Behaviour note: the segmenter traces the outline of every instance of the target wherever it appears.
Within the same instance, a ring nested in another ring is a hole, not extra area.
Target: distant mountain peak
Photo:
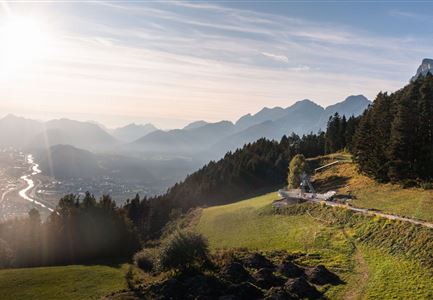
[[[311,108],[314,109],[324,110],[324,108],[318,104],[311,100],[308,99],[304,99],[296,102],[292,105],[285,109],[288,110],[294,110]]]
[[[351,95],[347,97],[344,101],[349,102],[370,102],[364,95],[360,94],[358,95]]]
[[[299,104],[310,104],[319,105],[317,104],[313,101],[309,99],[305,99],[297,101],[292,105]]]
[[[11,114],[6,114],[8,115],[4,116],[3,120],[24,120],[25,118],[18,116],[15,115],[10,113]]]
[[[332,115],[338,112],[341,116],[344,115],[347,117],[353,116],[357,116],[363,113],[366,108],[371,104],[371,101],[367,99],[364,95],[350,95],[346,99],[342,101],[326,107],[325,112],[325,116],[326,120]]]
[[[433,59],[425,58],[422,61],[421,65],[418,68],[416,74],[411,80],[413,80],[417,79],[420,75],[424,76],[428,74],[426,73],[431,73],[433,76]]]
[[[198,120],[200,121],[195,121],[191,123],[190,123],[183,128],[185,130],[190,130],[199,128],[204,126],[208,124],[209,124],[209,123],[203,120]]]
[[[148,134],[158,130],[154,125],[150,123],[142,124],[138,124],[134,122],[113,130],[110,132],[118,139],[124,142],[131,142],[140,138]]]

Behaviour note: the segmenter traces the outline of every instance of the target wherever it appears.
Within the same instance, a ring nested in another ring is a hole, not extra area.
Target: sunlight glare
[[[32,67],[35,62],[43,58],[49,51],[49,45],[50,35],[44,23],[38,20],[27,17],[22,17],[12,16],[0,23],[0,57],[1,75],[10,76],[15,73]]]

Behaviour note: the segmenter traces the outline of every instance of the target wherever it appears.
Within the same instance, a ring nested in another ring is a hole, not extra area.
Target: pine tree
[[[420,94],[418,104],[418,111],[419,111],[417,123],[418,124],[415,149],[416,153],[416,160],[414,164],[414,170],[421,178],[430,179],[433,177],[433,75],[429,72],[423,80],[420,90]]]
[[[388,175],[392,181],[397,181],[408,178],[414,178],[414,164],[416,159],[415,154],[415,149],[417,118],[416,104],[419,97],[419,90],[420,80],[415,80],[403,94],[397,103],[397,111],[393,120],[391,130],[389,159],[390,168],[389,166]]]

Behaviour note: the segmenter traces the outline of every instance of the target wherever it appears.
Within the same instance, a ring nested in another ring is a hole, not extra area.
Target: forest
[[[429,73],[425,76],[420,76],[403,88],[392,94],[380,93],[374,102],[364,113],[360,118],[358,127],[355,134],[352,152],[353,156],[359,167],[360,171],[381,182],[401,182],[407,184],[415,184],[433,179],[433,76]]]

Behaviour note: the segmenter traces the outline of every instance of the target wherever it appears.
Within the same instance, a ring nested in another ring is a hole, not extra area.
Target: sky
[[[0,116],[10,113],[33,118],[46,119],[63,117],[101,122],[110,127],[120,126],[131,122],[142,123],[150,122],[161,128],[181,127],[194,120],[218,121],[223,120],[235,121],[244,114],[258,112],[262,107],[289,106],[298,100],[309,99],[323,106],[334,104],[353,94],[363,94],[373,100],[379,91],[394,91],[404,86],[414,74],[422,59],[428,57],[433,58],[433,1],[423,1],[210,1],[4,1],[0,1]]]

